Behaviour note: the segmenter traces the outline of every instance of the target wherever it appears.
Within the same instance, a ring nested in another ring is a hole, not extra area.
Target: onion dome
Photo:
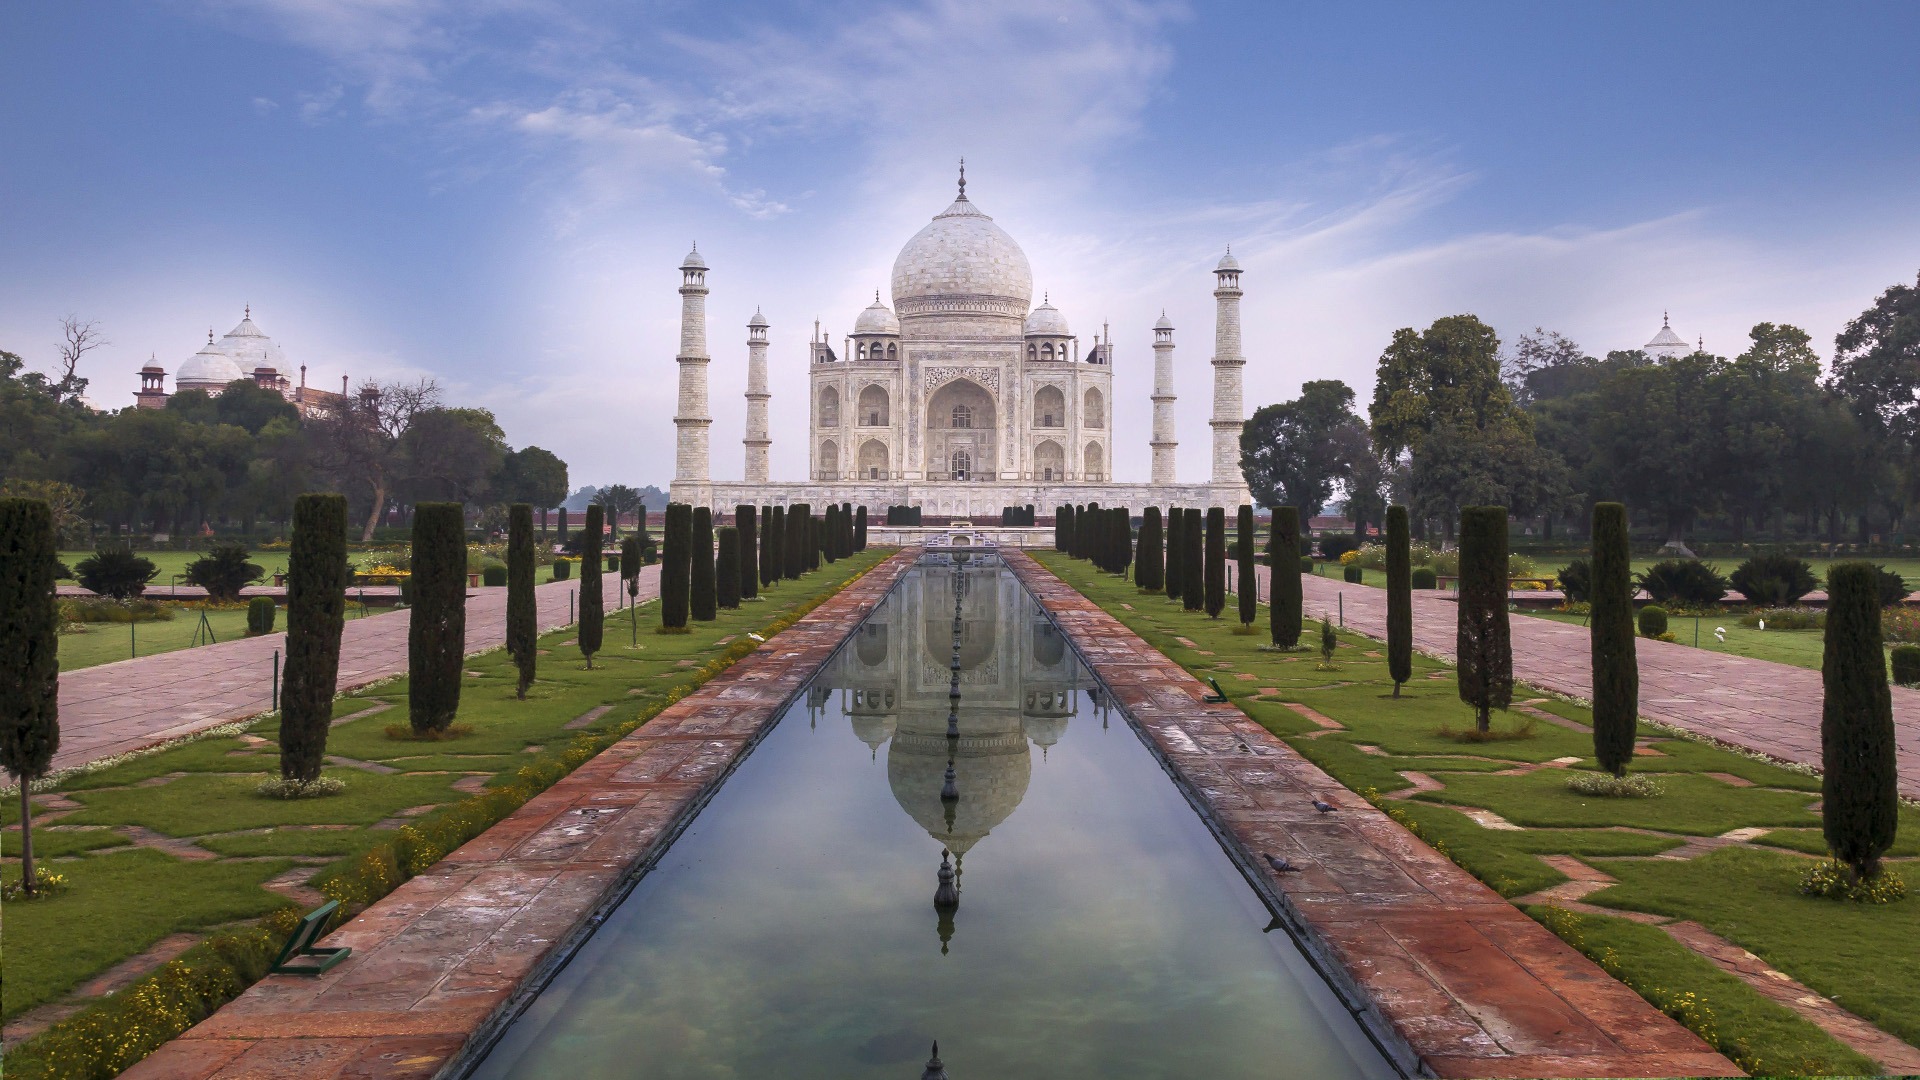
[[[708,266],[698,252],[696,243],[693,248],[683,261],[680,268],[684,270],[697,269],[705,270]]]
[[[1024,334],[1030,336],[1037,335],[1070,336],[1070,331],[1062,313],[1043,296],[1043,303],[1031,311],[1024,322]]]
[[[220,349],[244,374],[262,366],[279,371],[285,370],[285,358],[279,346],[262,332],[251,319],[249,306],[242,321],[221,340]]]
[[[1154,327],[1155,330],[1171,330],[1176,329],[1163,309],[1162,315]]]
[[[247,376],[240,365],[213,341],[213,332],[209,329],[208,342],[204,347],[181,365],[175,376],[176,391],[194,389],[216,391],[223,389],[228,383]]]
[[[892,310],[882,303],[876,290],[875,302],[858,315],[853,331],[854,335],[874,334],[893,335],[900,335],[900,323]]]
[[[1231,271],[1238,271],[1241,269],[1239,264],[1236,259],[1232,256],[1230,246],[1229,246],[1226,253],[1216,266],[1216,272]]]
[[[747,325],[751,328],[765,328],[770,325],[758,308],[755,313],[749,321]]]
[[[972,204],[964,193],[964,172],[957,198],[905,245],[894,262],[891,281],[895,306],[904,317],[925,314],[956,315],[989,315],[1018,318],[1024,315],[1031,301],[1032,274],[1027,257],[1012,237]]]

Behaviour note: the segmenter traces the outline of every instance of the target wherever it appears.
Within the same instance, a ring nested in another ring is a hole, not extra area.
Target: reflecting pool
[[[1003,568],[915,567],[749,756],[662,859],[514,1022],[471,1076],[490,1078],[918,1077],[936,1039],[949,1077],[1389,1077],[1394,1072],[1283,931],[1266,932],[1271,915],[1128,723],[1106,707],[1100,689],[1022,586]]]

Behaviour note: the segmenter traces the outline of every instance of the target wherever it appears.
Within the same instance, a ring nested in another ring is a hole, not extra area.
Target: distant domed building
[[[1151,483],[1121,483],[1114,478],[1113,343],[1105,327],[1087,349],[1046,295],[1034,307],[1032,269],[1018,242],[968,198],[963,166],[956,198],[903,246],[892,266],[890,306],[877,292],[837,351],[817,323],[809,344],[808,480],[773,483],[769,478],[767,319],[757,313],[748,328],[746,461],[742,483],[711,478],[705,309],[708,263],[695,249],[683,262],[680,384],[674,501],[729,510],[739,502],[772,505],[854,503],[880,514],[891,505],[917,505],[930,514],[969,517],[1029,504],[1046,516],[1059,504],[1233,506],[1251,501],[1239,464],[1242,405],[1239,265],[1229,252],[1215,270],[1217,310],[1210,480],[1183,485],[1174,481],[1173,326],[1163,318],[1155,330]]]
[[[338,394],[306,386],[306,365],[300,365],[298,384],[290,377],[282,348],[262,331],[252,319],[249,304],[240,323],[217,343],[210,328],[206,345],[181,364],[174,376],[174,392],[199,391],[218,397],[234,381],[246,379],[279,393],[306,415],[321,411],[334,412],[347,401],[347,378],[342,376],[342,389]],[[140,370],[141,389],[134,394],[138,408],[165,408],[171,395],[165,389],[166,370],[152,360]]]
[[[1642,351],[1659,360],[1673,359],[1689,355],[1695,351],[1696,346],[1688,344],[1672,330],[1667,313],[1663,312],[1663,325],[1654,338],[1642,347]]]

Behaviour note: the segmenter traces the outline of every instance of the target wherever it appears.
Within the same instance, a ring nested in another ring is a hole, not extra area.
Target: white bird
[[[1726,629],[1723,627],[1716,627],[1713,632],[1716,638],[1720,643],[1724,643],[1726,639]]]
[[[747,636],[756,641],[764,643],[766,639],[762,636],[753,632],[749,632]]]
[[[1758,620],[1758,629],[1764,631],[1765,629],[1765,623],[1764,619]]]

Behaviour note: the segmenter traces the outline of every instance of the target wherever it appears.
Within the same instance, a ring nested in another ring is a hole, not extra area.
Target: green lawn
[[[165,598],[166,586],[185,574],[187,566],[205,555],[203,551],[159,551],[143,551],[136,553],[155,564],[160,573],[148,584],[149,593],[157,598]],[[261,567],[267,575],[284,571],[287,565],[288,551],[256,551],[251,553],[250,560]],[[59,559],[71,568],[92,555],[92,550],[67,550],[60,552]],[[350,558],[357,562],[363,557],[356,554]],[[65,583],[75,583],[70,579],[65,579]]]
[[[1920,901],[1868,908],[1801,896],[1795,886],[1819,835],[1818,779],[1646,728],[1635,770],[1662,774],[1668,793],[1652,800],[1606,800],[1571,794],[1559,768],[1500,776],[1498,769],[1578,756],[1574,769],[1593,769],[1591,735],[1511,711],[1495,723],[1510,730],[1533,718],[1530,738],[1462,745],[1440,731],[1472,727],[1472,712],[1458,700],[1452,669],[1416,654],[1412,678],[1395,701],[1379,642],[1342,632],[1336,672],[1317,671],[1317,654],[1261,652],[1266,634],[1235,636],[1231,622],[1210,620],[1079,561],[1040,551],[1046,565],[1195,675],[1217,678],[1235,704],[1354,791],[1401,792],[1413,786],[1399,773],[1418,770],[1442,783],[1442,790],[1410,799],[1382,799],[1383,805],[1504,896],[1519,898],[1566,880],[1539,855],[1572,854],[1621,881],[1588,902],[1697,920],[1763,957],[1767,962],[1911,1042],[1920,1040],[1920,950],[1914,950]],[[1712,1031],[1695,1015],[1695,1027],[1752,1073],[1874,1073],[1873,1063],[1654,929],[1599,915],[1554,928],[1670,1013],[1675,991],[1696,991],[1713,1011]],[[1681,861],[1648,859],[1693,837],[1750,827],[1775,833],[1707,857]],[[1515,700],[1584,726],[1587,712],[1520,687]],[[1347,728],[1306,739],[1315,727],[1284,704],[1303,702]],[[1920,812],[1903,808],[1896,859],[1911,860]],[[1482,827],[1458,808],[1489,809],[1521,830]],[[1920,889],[1920,864],[1897,860],[1888,865]],[[1754,786],[1729,784],[1712,773],[1741,778]]]
[[[587,671],[568,627],[542,636],[539,680],[523,702],[515,699],[514,670],[503,650],[468,658],[458,722],[473,729],[461,739],[429,743],[388,738],[387,725],[405,725],[408,688],[404,679],[338,699],[336,719],[386,702],[387,710],[334,727],[327,752],[400,771],[389,774],[351,766],[328,767],[326,774],[347,781],[344,794],[286,802],[253,794],[258,780],[277,773],[276,718],[255,724],[248,735],[203,739],[72,779],[61,790],[81,808],[49,817],[35,833],[37,853],[73,883],[68,892],[37,902],[7,904],[6,977],[0,989],[0,1014],[7,1018],[59,997],[112,965],[141,952],[168,934],[254,918],[289,902],[259,884],[297,865],[326,876],[350,858],[391,837],[400,821],[422,821],[467,796],[453,786],[467,777],[497,783],[530,764],[554,759],[579,735],[564,725],[599,705],[612,708],[583,730],[606,733],[658,710],[669,696],[708,677],[700,668],[743,636],[838,588],[886,556],[876,549],[767,590],[763,602],[745,604],[684,636],[657,635],[658,603],[640,606],[638,645],[629,645],[631,609],[608,615],[605,648]],[[193,862],[128,841],[140,828],[192,841],[220,858]],[[0,800],[8,877],[19,875],[18,800]]]
[[[1738,613],[1729,612],[1713,617],[1673,616],[1669,622],[1669,631],[1675,634],[1677,643],[1708,650],[1818,670],[1822,663],[1824,630],[1762,630],[1741,625]],[[1549,610],[1520,610],[1517,614],[1584,626],[1587,617]]]
[[[60,669],[65,672],[140,656],[146,656],[192,647],[200,627],[200,608],[174,604],[175,616],[172,620],[142,622],[134,624],[106,623],[85,623],[78,632],[62,632],[58,642]],[[216,641],[223,642],[245,637],[247,614],[244,609],[206,611],[206,618]],[[276,616],[275,629],[285,629],[283,609]]]

